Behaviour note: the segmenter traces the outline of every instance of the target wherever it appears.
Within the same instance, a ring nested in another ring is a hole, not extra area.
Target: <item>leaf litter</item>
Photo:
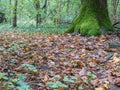
[[[9,78],[10,80],[16,78],[16,75],[19,74],[25,75],[26,77],[24,81],[30,84],[31,88],[34,90],[50,90],[50,86],[46,83],[52,84],[54,88],[56,84],[57,86],[58,84],[58,90],[108,90],[114,87],[120,87],[120,37],[118,37],[114,35],[104,36],[104,35],[93,37],[84,37],[79,35],[73,36],[70,34],[59,34],[55,35],[53,34],[47,35],[39,33],[19,32],[13,31],[15,32],[5,32],[0,34],[0,85],[0,89],[3,90],[8,87],[10,87],[5,83],[9,80],[5,80],[4,78],[8,79]],[[2,73],[6,73],[5,77]],[[16,90],[18,88],[14,87],[12,87]],[[18,84],[14,84],[15,87]],[[116,90],[120,89],[117,88]],[[61,86],[63,85],[64,87]]]

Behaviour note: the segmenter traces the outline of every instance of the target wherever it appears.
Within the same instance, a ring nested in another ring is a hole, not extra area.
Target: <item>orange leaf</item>
[[[78,67],[82,68],[83,66],[84,68],[84,63],[82,61],[78,61],[77,63]]]
[[[58,90],[64,90],[63,87],[59,87]]]
[[[117,78],[116,85],[119,86],[120,86],[120,78]]]
[[[45,75],[43,80],[41,81],[46,82],[48,81],[48,75]]]

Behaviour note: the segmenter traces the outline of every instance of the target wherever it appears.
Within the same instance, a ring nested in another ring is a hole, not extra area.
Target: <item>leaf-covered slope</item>
[[[113,86],[113,85],[120,86],[120,46],[120,41],[119,37],[115,36],[110,36],[88,37],[83,37],[79,35],[73,36],[69,34],[55,35],[43,35],[39,33],[17,32],[6,32],[2,33],[1,31],[0,40],[0,89],[13,88],[29,90],[31,89],[34,90],[44,90],[42,89],[48,90],[51,88],[57,88],[60,90],[64,90],[64,88],[71,90],[77,90],[78,88],[82,90],[89,88],[93,89],[98,90],[106,88],[107,89]],[[21,83],[24,83],[25,86],[22,86]]]

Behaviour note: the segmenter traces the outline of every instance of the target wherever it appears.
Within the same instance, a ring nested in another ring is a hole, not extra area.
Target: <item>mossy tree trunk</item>
[[[89,36],[96,35],[105,34],[109,31],[112,30],[112,26],[108,13],[107,4],[107,0],[81,0],[82,2],[81,9],[80,7],[80,12],[79,14],[73,22],[68,29],[69,30],[64,31],[67,33],[73,33],[71,32],[81,33],[81,35],[85,35]]]

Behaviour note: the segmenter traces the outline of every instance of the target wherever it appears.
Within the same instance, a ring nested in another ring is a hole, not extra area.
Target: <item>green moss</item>
[[[107,28],[105,29],[109,31],[112,30],[113,27],[112,26],[111,22],[107,19],[108,20],[104,19],[103,18],[102,26],[103,24],[104,28]]]
[[[95,1],[90,1],[89,3],[89,0],[88,1],[87,3],[87,1],[83,3],[82,4],[80,11],[80,13],[71,25],[69,29],[68,28],[67,32],[76,32],[81,34],[82,35],[92,36],[99,35],[103,33],[101,30],[100,32],[101,28],[101,27],[108,31],[112,29],[112,25],[108,16],[107,15],[107,19],[106,16],[105,12],[101,11],[97,11],[97,7],[98,8],[94,2]],[[100,18],[100,20],[97,19]]]
[[[100,28],[98,22],[98,20],[96,18],[96,13],[92,10],[94,9],[88,8],[87,7],[86,11],[84,11],[85,14],[83,18],[82,16],[82,19],[79,25],[77,24],[76,26],[78,27],[75,27],[75,31],[80,30],[81,35],[85,35],[89,36],[96,35],[100,35],[101,33],[99,29]]]

